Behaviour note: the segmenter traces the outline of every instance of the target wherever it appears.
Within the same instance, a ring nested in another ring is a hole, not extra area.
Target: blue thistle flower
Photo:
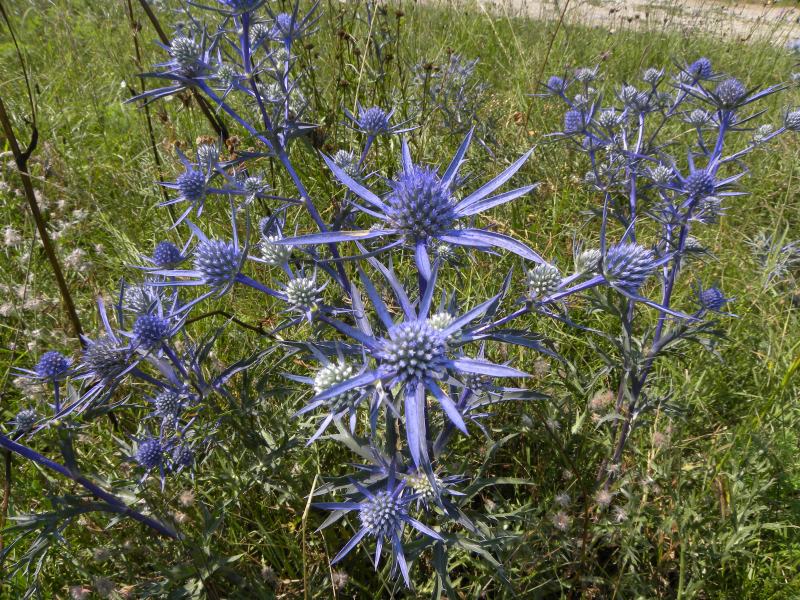
[[[16,430],[21,433],[26,433],[32,430],[39,418],[37,411],[29,408],[18,411],[13,421]]]
[[[559,271],[555,266],[546,264],[541,264],[528,271],[527,276],[527,282],[531,298],[542,298],[550,295],[557,291],[561,283],[561,275]]]
[[[164,420],[169,420],[174,422],[180,414],[183,408],[182,396],[174,390],[166,388],[154,397],[151,401],[153,405],[153,413]]]
[[[397,180],[389,182],[391,190],[386,198],[382,199],[349,176],[328,157],[323,158],[336,177],[356,195],[368,204],[370,208],[365,208],[354,202],[354,207],[382,221],[370,230],[328,232],[289,238],[278,243],[302,245],[364,240],[398,235],[400,241],[388,244],[376,252],[405,243],[414,248],[417,267],[426,280],[430,275],[430,259],[427,246],[435,247],[439,242],[470,247],[485,251],[497,246],[536,262],[544,262],[542,258],[524,244],[505,235],[480,229],[459,227],[458,221],[517,198],[532,191],[536,186],[530,185],[497,195],[489,196],[512,177],[521,167],[530,155],[530,150],[498,176],[458,202],[454,195],[455,181],[472,137],[471,131],[466,137],[444,174],[440,177],[436,171],[412,163],[407,143],[402,142],[402,158],[403,168]]]
[[[167,338],[170,333],[170,324],[169,320],[155,314],[143,314],[138,317],[133,326],[133,338],[136,344],[146,349],[151,349],[157,346]]]
[[[575,109],[570,109],[565,113],[564,120],[564,132],[569,134],[572,133],[577,133],[583,131],[586,125],[586,119],[584,114],[582,111]]]
[[[357,329],[326,315],[319,318],[362,345],[366,357],[375,361],[376,368],[364,371],[314,396],[309,403],[319,403],[351,390],[361,390],[381,384],[388,389],[399,388],[404,398],[404,421],[409,450],[415,465],[422,467],[429,464],[425,418],[427,392],[433,396],[454,426],[466,434],[466,424],[454,402],[441,387],[441,383],[449,373],[462,377],[470,373],[498,377],[528,377],[525,373],[507,366],[494,364],[481,358],[467,358],[458,354],[452,358],[448,355],[471,338],[467,325],[474,320],[479,319],[500,296],[496,296],[451,321],[445,328],[439,329],[430,322],[429,316],[438,263],[434,267],[424,295],[417,305],[413,305],[392,271],[373,258],[369,262],[383,274],[389,283],[403,311],[403,319],[394,323],[383,300],[364,272],[360,271],[362,282],[386,332],[383,336],[374,333],[372,328],[360,318]],[[381,395],[375,392],[378,402],[382,401]]]
[[[686,179],[684,184],[684,188],[687,195],[693,198],[701,198],[713,195],[716,188],[716,182],[712,173],[704,169],[699,169],[691,172]]]
[[[185,258],[182,254],[181,250],[173,243],[168,241],[160,241],[155,248],[152,257],[152,261],[158,268],[172,268],[180,264]]]
[[[195,452],[191,447],[185,444],[181,444],[175,446],[171,454],[172,467],[175,471],[179,472],[184,469],[190,469],[193,467],[195,459]]]
[[[147,470],[162,466],[164,458],[164,450],[160,441],[158,438],[148,438],[139,442],[135,455],[135,459],[138,464]]]
[[[409,504],[414,496],[404,495],[405,482],[396,482],[393,470],[389,474],[385,488],[373,492],[354,481],[354,485],[363,497],[358,501],[332,502],[315,503],[315,507],[326,510],[345,511],[358,511],[361,526],[357,532],[330,562],[334,564],[344,558],[366,535],[377,540],[375,567],[378,568],[382,548],[385,541],[389,543],[394,557],[393,572],[398,566],[406,584],[410,587],[409,574],[403,548],[402,537],[405,526],[409,525],[424,535],[435,540],[442,541],[441,535],[409,515]]]
[[[40,359],[34,368],[34,372],[37,377],[43,380],[53,383],[62,379],[69,374],[71,362],[67,357],[56,351],[49,351],[42,355]]]
[[[736,107],[747,94],[747,90],[743,84],[738,80],[734,78],[728,78],[719,83],[716,88],[715,93],[722,106],[729,108]]]
[[[391,119],[394,113],[394,109],[388,112],[379,107],[372,107],[366,108],[357,103],[358,118],[346,109],[344,111],[345,115],[352,123],[351,127],[357,131],[366,134],[369,138],[373,138],[384,135],[397,134],[409,131],[414,128],[403,128],[407,121],[395,125],[391,125]]]
[[[547,80],[546,87],[548,91],[554,94],[561,94],[567,89],[568,83],[561,77],[553,75]]]
[[[199,44],[193,39],[183,35],[178,35],[171,40],[169,46],[169,52],[176,70],[183,75],[192,76],[199,70],[202,54],[202,50]]]
[[[800,110],[795,110],[791,111],[787,111],[784,118],[784,126],[787,130],[796,131],[800,131]]]
[[[721,312],[725,305],[731,301],[731,298],[727,298],[719,288],[714,286],[703,289],[701,286],[698,290],[698,300],[702,309],[714,312]]]
[[[199,273],[202,283],[217,289],[223,289],[232,285],[241,267],[243,256],[237,245],[229,241],[216,239],[201,240],[195,249],[194,254],[194,269]]]
[[[693,62],[687,67],[686,72],[693,76],[694,80],[710,79],[713,75],[713,70],[711,61],[705,57],[701,57]]]
[[[89,340],[83,353],[81,363],[82,369],[90,376],[101,381],[110,383],[119,377],[129,368],[130,354],[127,347],[121,347],[118,340],[110,336],[103,336],[93,340]]]
[[[635,294],[647,279],[658,267],[659,263],[653,251],[635,243],[625,242],[609,247],[603,262],[603,272],[607,281],[616,287],[631,294]]]

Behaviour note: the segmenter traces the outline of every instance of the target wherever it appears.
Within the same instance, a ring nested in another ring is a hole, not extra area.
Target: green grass
[[[575,366],[581,388],[564,387],[571,376],[556,364],[540,371],[533,385],[553,396],[548,402],[504,406],[492,420],[492,442],[477,434],[459,442],[453,455],[465,473],[525,480],[525,485],[499,485],[476,494],[473,508],[490,512],[495,535],[507,532],[491,551],[501,561],[520,598],[674,598],[680,589],[684,598],[795,598],[800,596],[798,376],[783,378],[800,351],[800,320],[789,289],[766,287],[744,239],[764,230],[800,238],[799,138],[786,137],[749,159],[748,195],[737,201],[720,224],[701,231],[701,241],[716,255],[691,275],[718,283],[737,300],[716,360],[697,349],[659,366],[654,377],[656,393],[669,394],[668,408],[648,415],[634,435],[615,502],[629,513],[620,524],[581,499],[581,489],[594,479],[599,457],[608,453],[608,431],[592,423],[586,404],[597,391],[615,386],[612,376],[593,377],[602,367],[583,336],[537,319],[528,324],[559,342],[558,348]],[[171,478],[163,495],[152,481],[141,495],[158,514],[180,512],[185,542],[162,542],[132,523],[90,514],[76,519],[50,547],[36,579],[17,572],[0,586],[0,598],[18,598],[34,579],[44,598],[67,598],[69,588],[104,576],[136,597],[259,597],[333,597],[328,561],[349,536],[345,526],[315,533],[325,516],[305,506],[318,475],[345,474],[354,456],[329,441],[306,447],[288,440],[313,430],[290,417],[305,398],[275,375],[282,370],[304,371],[299,361],[279,362],[277,354],[237,387],[239,404],[219,405],[218,445],[200,463],[195,479]],[[587,165],[566,145],[542,141],[561,124],[562,108],[549,101],[530,98],[537,79],[575,66],[600,64],[606,82],[632,81],[645,66],[668,67],[703,54],[753,87],[787,79],[794,65],[780,48],[682,36],[668,31],[610,33],[599,29],[490,17],[478,11],[408,5],[401,20],[389,6],[385,28],[399,36],[389,45],[394,56],[384,80],[364,68],[367,29],[362,5],[329,2],[303,61],[314,61],[314,116],[324,127],[323,149],[358,148],[359,138],[341,125],[340,107],[374,103],[409,110],[411,65],[444,61],[451,50],[480,59],[479,72],[492,91],[484,113],[496,122],[496,161],[474,148],[468,168],[480,181],[536,143],[537,150],[517,180],[542,182],[539,193],[485,219],[561,264],[570,265],[573,237],[584,212],[599,202],[580,182]],[[138,257],[160,239],[175,237],[160,198],[143,112],[123,103],[140,84],[124,3],[29,0],[9,8],[35,88],[40,138],[33,170],[52,232],[74,220],[57,240],[86,330],[100,327],[94,306],[97,295],[108,296]],[[0,420],[7,423],[20,407],[44,403],[44,396],[14,387],[11,365],[30,366],[47,348],[76,351],[45,257],[33,237],[34,227],[5,156],[0,204],[3,220],[23,233],[23,244],[1,250],[2,304],[12,305],[0,323]],[[85,424],[78,436],[79,461],[87,473],[104,475],[114,487],[132,486],[139,474],[120,461],[146,410],[121,410],[119,432],[102,419]],[[167,180],[180,169],[171,147],[212,133],[197,109],[177,99],[151,107]],[[56,495],[79,490],[15,457],[8,517],[51,510]],[[451,577],[462,598],[510,596],[490,564],[465,550],[451,559]],[[361,549],[337,567],[351,578],[339,597],[386,597],[404,594],[385,569],[375,574]],[[0,94],[24,141],[29,113],[12,44],[4,27],[0,36]],[[466,306],[496,291],[513,258],[483,259],[459,282],[448,275],[446,285],[458,288]],[[328,199],[342,196],[309,145],[299,141],[291,153],[317,205],[329,215]],[[440,165],[450,158],[460,139],[443,133],[432,117],[410,137],[416,159]],[[224,307],[252,322],[277,323],[274,309],[254,294],[237,289],[234,295],[207,308]],[[265,346],[269,341],[231,326],[217,352],[223,362]],[[572,528],[564,534],[553,528],[554,495],[565,489],[573,497]],[[380,141],[370,168],[388,173],[397,168],[398,140]],[[161,60],[152,30],[139,12],[145,67]],[[796,90],[770,98],[763,119],[777,123],[783,106],[798,102]],[[431,597],[430,557],[416,564],[417,594]],[[206,229],[225,233],[229,226],[223,205],[203,216]],[[536,369],[531,353],[502,349],[493,357]],[[291,192],[289,179],[268,163],[260,164],[275,190]],[[30,443],[49,456],[58,456],[54,437],[48,431]],[[212,317],[191,327],[197,339],[224,320]],[[67,255],[81,248],[90,264],[80,271]],[[677,303],[690,303],[691,281],[686,280]],[[193,502],[180,501],[185,490],[193,490]],[[555,419],[561,428],[550,432],[546,422]],[[10,554],[20,559],[25,543]],[[530,109],[528,127],[518,125]],[[542,63],[555,33],[547,65]]]

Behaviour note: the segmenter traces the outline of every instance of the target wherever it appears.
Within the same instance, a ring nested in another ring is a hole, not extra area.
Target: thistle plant
[[[746,172],[744,161],[748,154],[780,135],[794,130],[791,111],[780,125],[756,125],[758,102],[784,88],[783,84],[760,89],[748,89],[740,80],[715,71],[709,59],[701,58],[669,75],[649,68],[641,76],[642,85],[626,84],[616,90],[596,88],[596,75],[587,79],[579,69],[569,78],[552,77],[545,86],[545,96],[560,100],[565,106],[564,129],[554,135],[586,155],[586,184],[598,197],[599,241],[581,254],[578,279],[599,275],[618,294],[617,298],[600,294],[589,295],[596,309],[610,313],[620,323],[620,335],[613,339],[617,359],[608,364],[619,384],[614,408],[622,421],[610,427],[614,446],[598,472],[598,481],[607,488],[617,474],[628,441],[641,416],[658,407],[660,394],[650,386],[651,374],[662,357],[691,342],[709,343],[719,319],[730,318],[727,306],[731,301],[717,286],[697,287],[694,303],[676,306],[676,291],[681,284],[691,286],[695,239],[692,234],[716,223],[727,208],[735,208],[735,198],[744,193],[738,183]],[[684,121],[691,127],[690,132],[671,139]]]
[[[146,104],[190,90],[203,97],[245,142],[239,146],[203,142],[195,150],[177,150],[175,180],[157,182],[171,197],[159,206],[180,206],[170,236],[184,235],[185,244],[162,241],[136,265],[131,283],[123,281],[114,301],[98,299],[101,331],[85,338],[79,357],[50,350],[20,374],[48,387],[54,401],[46,414],[31,407],[18,412],[0,446],[72,480],[87,492],[70,496],[70,518],[89,509],[129,517],[172,539],[182,535],[170,523],[150,515],[145,500],[201,468],[204,456],[215,451],[216,434],[250,390],[253,375],[261,368],[293,390],[293,434],[286,446],[338,445],[348,474],[323,473],[307,504],[324,529],[348,518],[355,534],[340,546],[333,564],[365,548],[376,571],[387,549],[393,574],[413,588],[415,562],[432,563],[438,587],[454,597],[449,559],[465,549],[478,554],[510,585],[491,550],[502,548],[506,535],[477,493],[494,483],[481,473],[464,472],[464,451],[492,438],[492,419],[498,411],[517,418],[516,402],[545,401],[547,396],[526,386],[531,373],[502,356],[545,356],[570,368],[557,343],[538,332],[546,319],[575,329],[580,340],[597,335],[615,348],[603,356],[617,386],[612,450],[598,468],[596,503],[606,509],[615,498],[610,489],[639,416],[658,405],[650,375],[667,351],[711,337],[736,302],[717,286],[692,281],[695,230],[714,225],[739,195],[745,157],[782,134],[800,129],[797,111],[788,110],[779,126],[755,129],[753,105],[783,86],[751,91],[740,81],[715,72],[709,60],[700,59],[671,73],[648,68],[636,84],[600,90],[598,68],[548,79],[545,96],[565,102],[563,130],[552,136],[586,156],[586,184],[597,197],[597,239],[577,250],[574,269],[547,259],[523,241],[486,224],[493,209],[535,193],[527,167],[534,149],[509,149],[517,159],[495,170],[494,161],[475,170],[500,173],[483,178],[463,176],[464,165],[473,163],[472,139],[488,135],[478,116],[486,87],[473,81],[476,64],[455,54],[426,86],[427,99],[461,141],[453,156],[430,165],[417,156],[413,142],[417,124],[399,106],[356,106],[340,115],[358,146],[316,152],[321,176],[346,199],[339,207],[304,182],[305,170],[297,168],[295,147],[314,147],[313,91],[301,55],[316,29],[319,6],[276,13],[262,0],[219,0],[188,5],[189,20],[164,48],[164,61],[146,76],[160,83],[131,100]],[[127,482],[137,499],[128,503],[81,473],[73,452],[82,424],[129,410],[145,415],[135,428],[115,436],[134,476]],[[451,288],[478,253],[506,256],[520,267],[486,279],[487,296],[479,298]],[[234,309],[212,311],[227,316],[227,325],[200,339],[191,324],[210,316],[200,311],[207,304],[235,307],[238,294],[255,295],[264,311],[252,325]],[[225,365],[211,359],[215,344],[227,344],[232,323],[259,334],[257,351]],[[615,336],[582,323],[581,306],[609,314],[621,328]],[[31,448],[50,430],[57,432],[64,465]],[[384,138],[399,151],[388,170],[369,171]],[[693,303],[676,305],[676,286],[694,284]],[[556,531],[569,531],[572,517],[560,510],[551,520]],[[228,229],[221,231],[208,212],[224,213]],[[571,496],[561,491],[554,504],[566,510]],[[384,65],[388,43],[371,50]],[[731,138],[747,139],[731,150]],[[262,450],[267,434],[252,444]]]

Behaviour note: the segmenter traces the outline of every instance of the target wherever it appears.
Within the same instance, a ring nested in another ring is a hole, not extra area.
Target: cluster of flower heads
[[[371,146],[378,136],[403,135],[413,130],[389,109],[359,106],[344,115],[364,145],[359,157],[345,150],[321,156],[351,210],[348,218],[325,222],[322,198],[312,198],[291,162],[286,145],[310,127],[300,119],[304,109],[293,74],[295,43],[313,33],[315,12],[272,14],[260,0],[225,0],[213,8],[223,22],[216,31],[183,32],[163,47],[169,58],[151,76],[167,83],[138,97],[147,102],[190,88],[201,94],[248,135],[259,150],[223,157],[222,145],[206,144],[179,156],[183,170],[174,181],[162,183],[185,208],[176,223],[190,234],[184,247],[161,241],[142,264],[143,281],[123,288],[114,307],[115,325],[100,302],[104,331],[87,342],[81,358],[75,361],[50,351],[26,374],[53,387],[55,399],[50,416],[22,410],[13,422],[19,438],[71,417],[114,410],[121,386],[129,383],[151,410],[130,454],[144,474],[158,471],[163,485],[167,474],[190,468],[211,437],[203,417],[209,394],[227,394],[225,383],[246,365],[240,361],[208,377],[209,344],[194,344],[186,323],[205,299],[224,295],[239,285],[261,293],[286,319],[271,331],[287,339],[302,324],[313,324],[314,338],[277,342],[319,364],[315,372],[283,375],[307,389],[308,399],[296,414],[298,426],[311,425],[308,443],[321,443],[331,428],[366,460],[343,487],[345,498],[316,505],[334,513],[325,525],[356,510],[361,526],[335,557],[337,562],[365,538],[374,539],[376,569],[385,543],[393,558],[393,568],[411,585],[406,551],[413,540],[416,553],[429,546],[445,547],[457,529],[477,537],[484,535],[463,513],[457,488],[467,477],[448,472],[450,440],[481,429],[497,403],[542,397],[514,384],[528,377],[522,370],[487,359],[495,342],[553,355],[536,332],[512,327],[514,320],[534,312],[569,323],[570,296],[605,288],[633,306],[640,303],[659,311],[659,328],[651,339],[656,352],[670,334],[670,324],[694,323],[723,310],[730,299],[715,287],[698,288],[697,307],[682,310],[672,307],[671,291],[692,247],[691,226],[717,219],[742,173],[735,171],[744,153],[786,131],[800,128],[798,111],[787,111],[783,124],[735,154],[724,154],[726,134],[748,128],[747,106],[780,88],[752,91],[737,80],[714,73],[710,61],[701,58],[668,78],[663,70],[647,69],[638,88],[627,83],[610,96],[597,90],[598,69],[579,69],[570,77],[551,77],[545,90],[567,103],[562,136],[588,155],[591,170],[585,180],[602,198],[599,244],[577,254],[573,270],[551,264],[518,238],[481,226],[480,214],[534,192],[533,182],[508,189],[509,181],[522,179],[530,151],[481,184],[467,186],[459,172],[467,159],[474,130],[470,128],[451,160],[432,166],[415,161],[407,138],[401,140],[397,174],[391,179],[364,176]],[[493,296],[481,302],[448,294],[442,280],[451,249],[510,254],[523,264],[525,294],[508,314],[503,314],[515,276],[510,272]],[[669,155],[658,133],[672,119],[691,123],[697,132],[685,165]],[[295,185],[291,194],[277,194],[247,170],[250,159],[276,157]],[[230,211],[231,235],[219,237],[204,233],[200,218],[209,202],[219,202]],[[455,57],[436,85],[443,94],[446,76],[464,93],[474,65]],[[658,222],[662,236],[648,244],[637,237],[636,223],[644,217]],[[271,202],[271,215],[252,227],[251,211]],[[650,300],[648,281],[660,279],[662,298]],[[63,396],[64,382],[80,382],[80,392]],[[289,219],[298,223],[294,234],[284,232]],[[202,290],[192,298],[185,294],[190,287]],[[609,240],[616,224],[619,240]]]

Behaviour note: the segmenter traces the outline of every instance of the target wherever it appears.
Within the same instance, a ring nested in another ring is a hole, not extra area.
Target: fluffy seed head
[[[337,363],[330,363],[321,368],[314,377],[314,390],[318,394],[336,385],[344,382],[353,377],[355,373],[355,369],[350,365],[343,362]],[[326,401],[334,413],[353,407],[360,394],[357,390],[349,390]]]
[[[699,169],[689,174],[685,182],[685,191],[690,197],[701,198],[713,195],[716,187],[716,182],[713,175],[704,169]]]
[[[734,78],[728,78],[719,83],[715,91],[716,95],[725,107],[734,107],[746,95],[747,91],[744,85],[738,80]]]
[[[170,43],[169,53],[181,73],[188,76],[193,75],[198,65],[201,54],[201,50],[198,44],[193,40],[185,36],[177,36]]]
[[[800,131],[800,110],[795,110],[787,113],[784,119],[784,126],[788,129],[794,131]]]
[[[185,199],[194,202],[201,200],[205,197],[206,187],[206,179],[204,174],[200,171],[190,168],[183,173],[178,177],[176,182],[181,195]]]
[[[449,187],[444,185],[435,170],[414,165],[409,171],[401,173],[397,181],[392,184],[393,189],[387,198],[388,216],[393,226],[401,230],[414,241],[436,236],[449,229],[456,217]]]
[[[16,415],[14,421],[17,430],[21,432],[26,432],[32,429],[38,419],[38,413],[33,409],[21,409]]]
[[[559,270],[554,266],[546,264],[541,264],[527,271],[527,280],[530,296],[533,298],[540,298],[548,296],[555,292],[560,284],[561,278]]]
[[[203,282],[215,288],[222,288],[232,283],[239,271],[242,257],[241,251],[231,242],[220,240],[203,240],[196,246],[194,265],[196,270],[200,272]]]
[[[317,305],[319,298],[319,291],[314,280],[307,277],[299,277],[289,281],[286,286],[285,291],[288,303],[294,308],[305,310],[312,309]]]
[[[155,414],[163,418],[167,418],[174,419],[180,414],[182,406],[180,395],[173,390],[165,389],[156,396],[153,401]]]
[[[635,243],[626,242],[612,246],[608,249],[603,266],[605,275],[610,282],[630,293],[635,293],[656,268],[655,262],[656,258],[653,251]]]
[[[553,526],[560,531],[567,531],[569,528],[571,523],[571,519],[567,513],[563,511],[559,511],[554,514],[552,518]]]
[[[156,346],[167,337],[170,330],[169,321],[166,319],[154,314],[143,314],[136,319],[133,328],[133,334],[135,342],[139,345],[148,349]]]
[[[571,499],[569,495],[565,492],[561,492],[555,496],[555,501],[559,506],[566,507],[571,503]]]
[[[292,253],[293,246],[275,243],[282,239],[282,236],[272,235],[262,239],[260,246],[262,257],[266,263],[272,266],[280,266],[288,263]]]
[[[34,368],[34,370],[38,377],[49,380],[54,381],[65,375],[70,366],[70,361],[60,353],[56,351],[49,351],[42,355],[39,361]]]
[[[389,118],[386,112],[382,109],[378,107],[372,107],[361,110],[359,114],[358,125],[367,135],[375,136],[387,133],[390,128]]]
[[[147,469],[158,467],[162,464],[164,451],[160,441],[156,438],[149,438],[140,442],[135,453],[135,459],[139,465]]]
[[[184,260],[184,258],[176,245],[168,241],[162,241],[157,244],[152,255],[152,259],[156,266],[163,268],[175,266]]]
[[[365,500],[359,512],[360,519],[363,527],[375,538],[384,538],[401,529],[406,511],[402,504],[387,491],[381,489],[371,498]]]
[[[407,321],[394,326],[388,332],[389,338],[384,340],[379,357],[385,365],[396,372],[399,379],[407,383],[413,383],[428,378],[438,379],[442,377],[445,371],[446,351],[445,341],[439,332],[426,321]]]

